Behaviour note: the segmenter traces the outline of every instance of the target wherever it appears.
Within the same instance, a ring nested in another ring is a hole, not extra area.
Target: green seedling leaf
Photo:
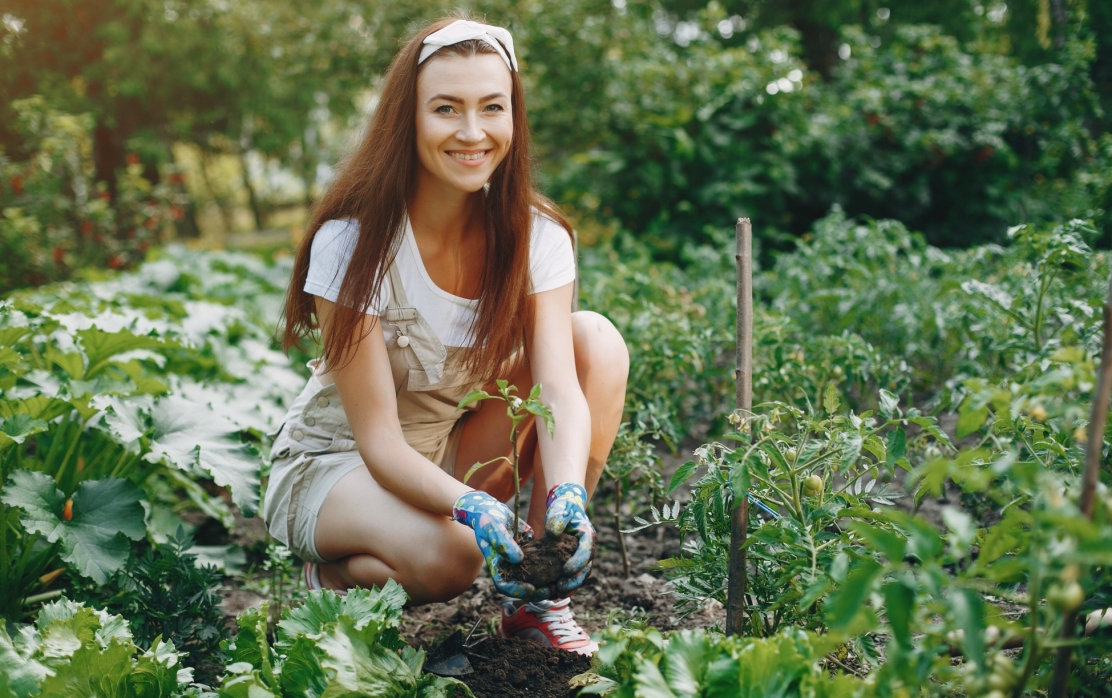
[[[477,389],[470,392],[461,400],[457,406],[457,410],[461,410],[475,403],[492,398],[493,396],[483,390]]]
[[[550,436],[553,436],[555,427],[554,418],[550,410],[542,403],[538,400],[530,399],[523,403],[522,409],[534,415],[543,419],[547,430]]]
[[[28,531],[44,535],[49,542],[62,541],[62,559],[76,568],[78,572],[100,584],[107,582],[108,577],[125,563],[130,551],[130,545],[120,534],[136,540],[145,536],[144,511],[140,503],[141,491],[129,481],[117,478],[81,482],[72,499],[72,520],[64,520],[65,496],[55,485],[53,479],[44,473],[19,470],[11,475],[0,501],[20,509],[20,521]]]
[[[687,461],[676,470],[671,479],[667,491],[670,496],[673,492],[692,477],[696,471],[698,466],[694,461]]]

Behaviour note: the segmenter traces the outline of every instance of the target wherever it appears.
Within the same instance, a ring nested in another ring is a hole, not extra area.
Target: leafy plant
[[[664,437],[658,426],[649,426],[639,421],[633,426],[628,421],[621,425],[604,467],[604,474],[614,486],[613,509],[614,524],[618,539],[625,577],[630,576],[630,566],[625,541],[623,504],[631,504],[635,507],[649,508],[655,506],[664,493],[663,475],[660,461],[650,440],[659,440]],[[596,507],[599,498],[596,493]]]
[[[229,698],[288,697],[307,695],[384,695],[418,698],[450,698],[455,695],[472,696],[471,692],[460,681],[423,673],[425,651],[411,648],[403,642],[398,630],[406,595],[400,585],[390,579],[381,589],[352,589],[344,597],[327,590],[311,592],[303,605],[283,611],[274,644],[267,641],[267,609],[247,612],[237,620],[241,631],[228,647],[229,663],[218,694]]]
[[[44,577],[35,578],[45,567],[54,564],[54,554],[80,574],[102,584],[127,561],[130,551],[128,539],[137,540],[145,535],[144,513],[140,504],[141,492],[133,483],[119,478],[108,478],[80,483],[70,499],[57,488],[53,479],[44,473],[21,469],[12,473],[5,485],[0,502],[13,509],[0,538],[0,559],[4,572],[1,580],[6,590],[0,614],[13,619],[21,617],[24,598],[36,582],[45,583]],[[35,554],[36,547],[45,552]]]
[[[516,540],[519,534],[520,487],[518,441],[518,431],[521,423],[531,415],[542,419],[549,434],[553,435],[555,426],[553,417],[549,409],[540,401],[541,384],[534,385],[525,399],[513,394],[518,388],[499,378],[496,382],[498,395],[492,395],[481,389],[473,390],[460,401],[457,409],[463,409],[473,404],[490,399],[499,399],[507,404],[507,415],[511,423],[509,439],[512,449],[512,458],[500,456],[485,462],[476,463],[469,468],[463,479],[465,483],[476,472],[484,467],[497,462],[508,462],[512,467],[515,491],[514,504],[514,535]]]
[[[849,562],[862,559],[861,542],[848,524],[858,517],[857,511],[890,506],[901,494],[892,483],[897,470],[910,471],[908,453],[937,442],[950,443],[933,418],[924,416],[913,408],[904,413],[899,410],[897,397],[882,390],[879,420],[871,414],[842,414],[834,389],[827,393],[822,419],[787,405],[772,403],[755,406],[753,415],[734,415],[738,431],[727,437],[737,445],[709,444],[696,449],[697,461],[688,462],[674,474],[668,489],[672,493],[705,466],[705,472],[692,486],[692,499],[682,510],[678,505],[653,523],[671,522],[678,526],[682,535],[698,536],[685,545],[685,556],[659,562],[675,589],[680,609],[689,612],[711,598],[725,604],[727,551],[730,539],[730,512],[746,491],[765,517],[749,534],[749,557],[752,562],[750,592],[755,599],[748,615],[748,632],[756,636],[770,636],[789,623],[817,630],[822,627],[820,599],[843,577]],[[907,437],[909,427],[919,432],[912,440]]]
[[[128,618],[135,645],[144,649],[153,647],[163,640],[172,643],[182,654],[182,663],[196,672],[196,678],[202,683],[214,685],[223,667],[221,644],[229,639],[220,597],[221,574],[215,566],[198,564],[197,555],[188,552],[193,546],[193,539],[181,528],[165,544],[150,546],[142,556],[131,558],[125,568],[112,577],[106,585],[84,585],[69,592],[71,597]]]
[[[231,528],[234,516],[225,500],[200,484],[208,479],[231,489],[231,500],[249,515],[256,506],[262,460],[257,450],[284,412],[284,402],[302,380],[274,346],[265,320],[279,307],[285,268],[273,268],[245,255],[191,253],[181,249],[174,259],[149,262],[138,271],[102,281],[50,286],[14,294],[0,304],[0,484],[4,491],[0,545],[3,616],[20,619],[27,596],[40,600],[68,564],[100,584],[125,563],[130,546],[114,533],[123,529],[132,540],[145,534],[144,513],[136,502],[141,493],[158,514],[151,522],[173,520],[173,511],[196,506]],[[106,524],[84,525],[94,511],[85,490],[120,494],[114,499],[97,496],[97,510]]]
[[[765,639],[739,636],[728,637],[702,630],[686,630],[664,635],[654,629],[610,627],[597,634],[601,648],[592,659],[592,670],[573,679],[573,685],[584,687],[579,695],[605,695],[614,698],[677,698],[681,696],[796,696],[802,698],[863,698],[880,694],[871,684],[849,676],[831,676],[820,667],[823,658],[835,645],[830,639],[790,628]]]
[[[136,647],[126,619],[65,599],[42,606],[34,623],[13,636],[0,624],[0,694],[20,698],[38,695],[48,696],[109,695],[127,698],[169,697],[191,694],[192,670],[181,665],[182,656],[171,643],[157,639],[148,651]]]

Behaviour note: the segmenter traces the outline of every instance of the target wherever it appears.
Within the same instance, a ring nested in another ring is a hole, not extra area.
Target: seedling
[[[512,447],[512,459],[501,455],[485,462],[475,463],[466,473],[463,480],[465,484],[473,474],[484,467],[500,461],[509,463],[512,467],[515,493],[514,502],[514,539],[519,542],[520,477],[519,469],[518,434],[521,423],[530,415],[542,418],[550,436],[554,434],[554,419],[550,411],[540,400],[542,388],[540,384],[534,385],[525,399],[513,394],[518,388],[499,378],[496,382],[498,395],[492,395],[483,390],[473,390],[459,402],[458,409],[463,409],[475,403],[490,399],[502,400],[507,406],[507,415],[511,422],[509,440]]]

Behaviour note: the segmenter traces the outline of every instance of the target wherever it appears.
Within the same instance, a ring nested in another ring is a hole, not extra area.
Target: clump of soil
[[[564,566],[577,550],[579,541],[575,535],[564,533],[557,536],[545,536],[538,540],[530,541],[522,546],[524,557],[521,563],[516,565],[504,561],[499,564],[504,577],[512,581],[531,583],[537,589],[555,584],[562,578]]]
[[[459,678],[472,690],[477,698],[570,698],[576,694],[568,685],[569,679],[590,669],[590,659],[585,656],[526,640],[491,637],[465,651],[475,671]]]

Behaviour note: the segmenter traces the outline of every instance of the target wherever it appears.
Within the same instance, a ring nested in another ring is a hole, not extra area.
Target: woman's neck
[[[407,202],[410,221],[415,235],[439,246],[458,247],[464,243],[468,232],[482,223],[482,192],[470,193],[448,186],[427,172],[422,172],[419,176],[417,185],[411,199]]]
[[[478,298],[481,290],[480,281],[483,265],[474,261],[485,258],[485,237],[483,231],[483,191],[468,193],[448,186],[424,172],[413,195],[407,203],[410,223],[423,265],[435,285],[453,295],[471,299]]]

